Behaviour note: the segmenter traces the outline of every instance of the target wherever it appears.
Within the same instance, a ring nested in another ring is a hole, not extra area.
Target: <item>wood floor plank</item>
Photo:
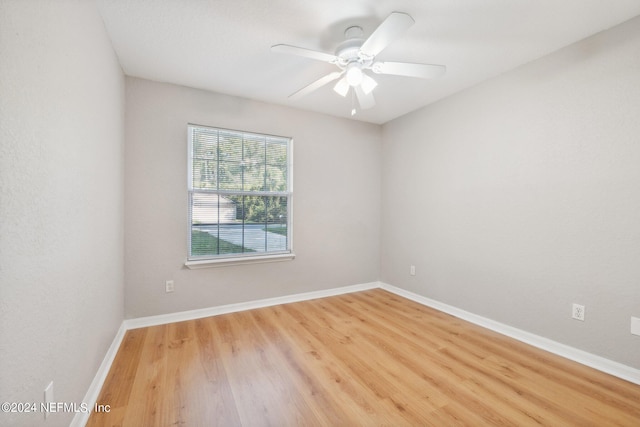
[[[320,399],[330,401],[329,405],[336,408],[333,413],[337,420],[354,419],[377,421],[379,425],[386,420],[377,414],[377,410],[372,404],[374,396],[372,391],[359,385],[355,379],[349,367],[340,359],[330,352],[322,341],[318,339],[306,329],[310,326],[294,314],[286,312],[289,307],[280,307],[270,308],[279,319],[278,329],[292,350],[301,354],[306,376],[310,377],[322,385],[326,393]]]
[[[308,352],[305,347],[300,347],[296,342],[291,340],[291,335],[287,335],[282,329],[280,322],[281,318],[277,309],[268,309],[263,311],[252,311],[252,315],[255,327],[260,328],[265,339],[273,344],[278,350],[275,355],[279,368],[289,372],[298,392],[306,401],[309,405],[309,409],[313,414],[313,419],[317,420],[319,425],[337,425],[345,417],[342,410],[341,405],[336,404],[332,397],[335,391],[333,381],[322,381],[323,377],[308,375],[315,369],[316,357],[317,353],[312,350]],[[307,425],[311,424],[310,419]]]
[[[109,374],[105,380],[102,391],[96,403],[104,405],[109,405],[109,412],[102,412],[97,416],[92,419],[95,426],[110,426],[121,425],[124,414],[130,401],[132,387],[138,368],[145,337],[147,333],[147,329],[134,329],[126,332],[124,337],[112,364]]]
[[[337,322],[318,306],[316,301],[310,301],[298,306],[290,305],[283,307],[288,314],[304,328],[303,333],[311,337],[319,343],[325,359],[331,359],[337,361],[344,368],[339,371],[335,372],[337,382],[348,388],[350,394],[364,397],[359,403],[367,402],[367,408],[366,419],[374,423],[389,425],[395,420],[386,416],[397,411],[394,404],[386,398],[386,391],[392,389],[395,385],[382,378],[378,378],[374,367],[368,357],[353,346],[353,341],[349,335],[350,331],[344,326],[349,324],[349,320],[345,318],[343,322]]]
[[[278,358],[276,345],[264,339],[251,317],[250,313],[241,312],[229,315],[226,327],[234,339],[227,348],[223,348],[223,357],[226,350],[228,356],[224,359],[232,390],[240,416],[242,425],[302,425],[305,420],[312,425],[319,424],[307,402],[299,393],[291,371],[283,368]]]
[[[168,413],[163,403],[169,394],[164,382],[165,378],[167,341],[167,335],[168,325],[161,325],[148,328],[135,377],[133,381],[130,400],[126,408],[122,425],[137,425],[141,426],[152,425],[167,425],[162,418]]]
[[[402,382],[403,390],[410,389],[412,384],[407,379],[413,374],[414,383],[419,376],[420,378],[419,386],[425,390],[436,390],[446,393],[448,398],[454,397],[459,401],[464,401],[465,406],[474,408],[475,414],[481,414],[483,419],[493,425],[503,425],[508,423],[504,411],[499,412],[492,409],[492,402],[485,396],[481,399],[477,398],[472,391],[467,388],[452,387],[448,384],[464,381],[470,373],[464,371],[464,365],[451,366],[448,360],[441,363],[437,363],[439,349],[430,352],[426,352],[412,340],[407,339],[398,333],[394,333],[381,322],[374,325],[375,333],[364,330],[360,332],[368,340],[360,345],[372,351],[375,347],[389,354],[389,360],[396,361],[396,365],[405,368],[404,375],[400,375],[398,379]],[[418,416],[415,421],[421,422],[422,418]],[[506,412],[510,412],[512,408],[506,408]],[[425,359],[431,362],[425,365]],[[453,378],[451,373],[457,373]]]
[[[385,291],[379,289],[128,331],[118,352],[97,402],[111,405],[111,413],[93,413],[87,426],[293,426],[376,425],[471,426],[640,426],[640,386],[622,380],[530,346]]]
[[[196,362],[201,371],[200,377],[201,385],[198,389],[191,390],[190,397],[190,412],[194,417],[199,416],[191,425],[204,425],[235,426],[241,425],[240,419],[221,354],[219,346],[219,337],[213,329],[215,325],[206,319],[198,319],[194,321],[198,348],[198,358]]]
[[[349,342],[349,346],[338,346],[335,351],[339,352],[341,358],[347,360],[358,360],[361,365],[365,366],[366,370],[361,373],[360,380],[369,388],[374,391],[379,404],[384,405],[389,410],[394,411],[409,423],[414,423],[420,420],[426,423],[423,414],[430,412],[438,407],[434,400],[423,393],[419,386],[420,380],[416,373],[408,371],[403,364],[398,363],[397,354],[390,352],[390,346],[378,341],[378,345],[372,342],[371,337],[363,333],[363,324],[368,329],[371,324],[370,320],[360,315],[350,307],[351,300],[344,301],[346,305],[329,306],[325,301],[320,300],[315,302],[327,315],[330,326],[340,325],[339,319],[347,313],[347,319],[340,330],[345,336],[345,340]]]

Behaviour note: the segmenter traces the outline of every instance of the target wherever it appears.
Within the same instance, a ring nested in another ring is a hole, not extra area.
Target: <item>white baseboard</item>
[[[196,319],[218,315],[283,304],[321,298],[372,289],[380,287],[380,282],[371,282],[367,283],[323,290],[245,302],[194,310],[125,320],[126,330],[177,322]]]
[[[82,402],[86,404],[90,408],[94,407],[112,364],[115,357],[119,349],[126,332],[125,326],[123,322],[116,334],[90,386]],[[91,413],[77,412],[72,420],[70,427],[80,427],[85,426]]]
[[[381,288],[397,295],[454,316],[531,345],[636,384],[640,385],[640,370],[610,360],[507,325],[414,293],[383,282],[371,282],[361,284],[253,301],[161,315],[124,320],[105,356],[83,400],[92,409],[95,404],[115,356],[127,330],[189,320],[289,303],[328,297],[372,289]],[[86,424],[90,414],[77,413],[70,424],[71,427],[80,427]]]
[[[379,287],[397,295],[462,319],[549,352],[574,361],[636,384],[640,385],[640,370],[587,352],[510,326],[460,309],[391,285],[381,282]]]

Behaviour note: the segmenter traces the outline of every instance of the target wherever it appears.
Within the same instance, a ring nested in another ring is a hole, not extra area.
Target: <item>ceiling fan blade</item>
[[[375,99],[372,92],[366,93],[365,92],[360,85],[354,87],[357,98],[360,105],[361,109],[368,109],[373,108],[376,104]]]
[[[319,79],[289,96],[289,99],[296,100],[319,88],[340,77],[344,72],[336,71],[325,76]]]
[[[378,74],[386,74],[404,76],[422,78],[427,79],[441,77],[446,71],[446,66],[440,65],[397,62],[375,62],[372,67],[372,71]]]
[[[334,55],[322,52],[304,48],[283,44],[279,44],[271,47],[271,51],[276,53],[280,53],[296,55],[305,57],[325,62],[331,63],[335,63],[338,58]]]
[[[360,49],[361,52],[370,56],[375,56],[379,53],[416,22],[407,14],[399,12],[393,12],[383,21],[363,44]]]

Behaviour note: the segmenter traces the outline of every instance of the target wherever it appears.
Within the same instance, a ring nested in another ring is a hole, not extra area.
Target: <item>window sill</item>
[[[225,258],[200,260],[189,260],[185,262],[185,266],[190,269],[196,269],[220,267],[231,266],[236,265],[255,264],[276,262],[289,261],[295,259],[295,253],[282,253],[284,254],[264,255],[265,256]]]

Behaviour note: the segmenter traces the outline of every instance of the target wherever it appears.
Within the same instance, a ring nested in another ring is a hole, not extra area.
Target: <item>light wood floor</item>
[[[97,401],[111,406],[111,413],[92,414],[87,426],[298,426],[507,425],[640,426],[640,387],[529,346],[381,290],[368,291],[128,331]]]

